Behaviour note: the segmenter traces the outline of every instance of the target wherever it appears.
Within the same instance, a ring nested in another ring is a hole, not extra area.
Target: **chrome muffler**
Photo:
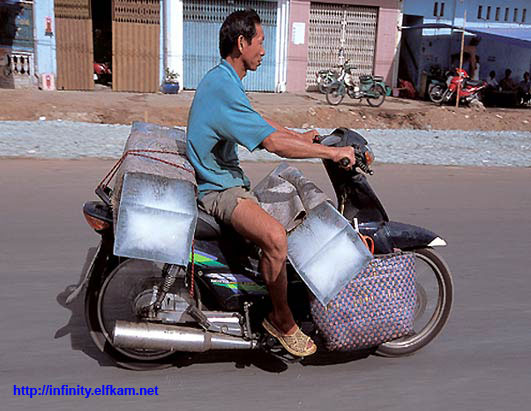
[[[209,332],[188,327],[151,323],[142,323],[122,321],[116,321],[113,336],[113,341],[116,346],[124,348],[136,349],[165,350],[191,352],[203,352],[211,350],[247,350],[257,348],[257,342],[222,334]]]

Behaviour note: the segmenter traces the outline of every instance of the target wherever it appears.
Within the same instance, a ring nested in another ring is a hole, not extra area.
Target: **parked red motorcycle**
[[[106,63],[101,63],[95,62],[93,63],[94,75],[94,80],[96,83],[100,83],[106,85],[112,82],[112,72],[110,66],[110,64]]]
[[[455,96],[459,89],[459,94],[460,102],[468,104],[474,100],[479,99],[479,94],[488,84],[484,81],[478,81],[472,80],[464,69],[456,69],[457,74],[448,79],[448,87],[445,91],[440,102],[441,105],[450,102]]]

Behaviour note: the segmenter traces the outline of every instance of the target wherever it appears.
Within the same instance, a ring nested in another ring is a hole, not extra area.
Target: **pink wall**
[[[310,10],[310,2],[307,0],[293,0],[290,2],[289,27],[289,40],[287,58],[287,91],[304,91],[305,89],[308,52],[308,43],[309,27],[308,29]],[[293,22],[303,22],[306,26],[304,44],[299,45],[295,45],[293,41]]]
[[[328,3],[350,4],[354,5],[365,6],[379,7],[377,29],[376,50],[375,55],[374,74],[383,76],[389,85],[391,81],[397,31],[397,18],[400,11],[399,0],[319,0],[319,2]],[[290,5],[288,58],[287,79],[287,91],[298,92],[305,90],[305,85],[308,51],[308,31],[310,8],[310,0],[291,0]],[[306,24],[305,42],[302,46],[293,44],[292,34],[293,22],[303,22]]]

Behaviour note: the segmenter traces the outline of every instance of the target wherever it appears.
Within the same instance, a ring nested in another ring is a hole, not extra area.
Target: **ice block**
[[[373,257],[357,233],[346,219],[328,202],[324,202],[309,211],[304,221],[293,230],[288,237],[288,259],[300,276],[316,297],[323,305],[327,305],[346,285],[365,268]]]
[[[124,151],[135,150],[152,158],[128,155],[118,171],[113,193],[113,206],[115,221],[115,236],[114,251],[115,255],[187,266],[197,220],[196,187],[194,170],[187,160],[184,151],[185,138],[183,131],[148,123],[134,123]]]

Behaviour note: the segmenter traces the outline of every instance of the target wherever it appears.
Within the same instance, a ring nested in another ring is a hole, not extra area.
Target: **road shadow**
[[[185,368],[198,364],[221,363],[233,363],[235,368],[243,369],[249,367],[255,367],[263,371],[273,373],[280,373],[285,371],[289,368],[290,364],[299,363],[304,366],[318,366],[338,364],[361,360],[368,357],[373,351],[363,351],[351,353],[334,353],[326,351],[318,341],[319,350],[315,355],[302,359],[292,358],[285,352],[272,353],[260,350],[248,351],[211,351],[203,353],[179,353],[158,362],[151,367],[135,366],[128,366],[118,363],[105,353],[101,352],[92,340],[85,321],[84,304],[85,290],[78,294],[74,300],[67,304],[67,297],[81,284],[98,248],[94,247],[88,250],[80,275],[78,284],[69,285],[57,295],[56,300],[60,306],[70,311],[70,317],[67,323],[56,331],[54,337],[56,339],[70,336],[72,350],[81,352],[98,362],[99,366],[110,367],[119,367],[146,371],[170,367]]]
[[[66,304],[66,299],[83,280],[87,271],[88,270],[97,250],[96,246],[88,249],[87,253],[80,275],[78,283],[69,285],[57,295],[56,300],[60,306],[70,311],[70,317],[67,323],[55,332],[54,339],[62,338],[69,335],[71,342],[71,346],[74,351],[81,351],[98,362],[101,366],[115,366],[115,362],[98,349],[94,344],[91,338],[85,321],[84,310],[84,299],[85,293],[81,292],[70,304]]]

